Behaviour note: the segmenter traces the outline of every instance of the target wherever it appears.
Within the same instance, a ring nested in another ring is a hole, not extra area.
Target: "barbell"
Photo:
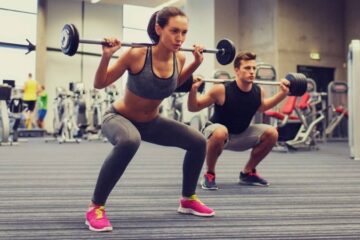
[[[67,55],[72,56],[76,53],[79,45],[79,43],[86,44],[92,44],[107,45],[108,43],[104,41],[89,40],[81,39],[79,38],[79,34],[77,29],[74,24],[66,24],[63,28],[61,34],[61,49],[63,53]],[[216,49],[204,49],[203,52],[206,53],[215,53],[217,60],[220,64],[225,65],[230,63],[235,59],[236,49],[232,41],[228,39],[223,39],[218,42]],[[153,46],[153,43],[130,43],[122,42],[121,45],[128,47],[142,47]],[[188,48],[180,48],[180,51],[194,52],[194,49]]]
[[[290,82],[289,87],[289,95],[294,96],[302,96],[307,90],[307,86],[308,84],[307,79],[305,75],[301,73],[289,73],[284,77]],[[191,77],[182,84],[176,91],[177,92],[188,92],[191,90],[194,79]],[[203,82],[218,83],[223,83],[235,81],[235,79],[202,79]],[[277,86],[281,84],[279,83],[281,82],[273,81],[254,80],[254,83],[261,85],[275,85]]]

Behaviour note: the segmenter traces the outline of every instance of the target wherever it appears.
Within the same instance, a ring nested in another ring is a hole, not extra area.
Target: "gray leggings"
[[[114,147],[105,160],[100,171],[97,181],[92,200],[94,204],[100,205],[104,205],[110,193],[122,175],[131,160],[139,148],[141,140],[165,146],[172,146],[179,147],[186,150],[183,166],[182,196],[188,197],[194,194],[199,176],[204,162],[206,150],[206,141],[202,134],[189,126],[179,122],[159,116],[153,120],[145,123],[133,122],[124,117],[112,108],[105,113],[102,128],[103,133]]]

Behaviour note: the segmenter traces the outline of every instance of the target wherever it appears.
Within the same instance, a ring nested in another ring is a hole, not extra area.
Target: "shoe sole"
[[[194,209],[184,208],[180,206],[177,211],[179,212],[177,213],[186,214],[190,214],[202,217],[211,217],[215,215],[215,212],[209,213],[211,214],[207,213],[200,213],[196,211],[192,210]]]
[[[269,184],[263,185],[265,184],[256,183],[244,182],[240,180],[239,183],[241,185],[252,186],[256,186],[267,187],[271,185]]]
[[[202,189],[207,190],[217,190],[220,188],[216,187],[212,187],[210,188],[205,186],[204,183],[202,183],[200,184]]]
[[[112,225],[111,227],[106,227],[101,229],[97,229],[92,227],[86,219],[85,224],[88,226],[89,230],[97,232],[101,232],[112,231],[113,229]]]
[[[213,187],[211,188],[201,185],[201,188],[205,190],[217,190],[220,188],[216,187]]]

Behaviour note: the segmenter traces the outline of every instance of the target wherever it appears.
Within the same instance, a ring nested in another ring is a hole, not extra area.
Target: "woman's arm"
[[[119,49],[120,49],[121,45],[120,41],[116,39],[105,40],[111,45],[109,46],[103,46],[103,53],[98,67],[95,76],[94,84],[94,88],[99,89],[104,88],[112,83],[122,76],[124,72],[128,69],[128,60],[131,56],[130,49],[118,58],[115,64],[109,67],[109,63],[113,54]]]
[[[179,54],[179,60],[182,65],[182,69],[181,69],[178,81],[178,86],[182,85],[186,80],[190,78],[190,77],[196,70],[199,67],[203,60],[203,56],[202,51],[203,51],[203,47],[198,45],[194,45],[194,51],[193,53],[194,57],[194,61],[188,65],[189,66],[184,67],[185,61],[185,55],[181,54]]]

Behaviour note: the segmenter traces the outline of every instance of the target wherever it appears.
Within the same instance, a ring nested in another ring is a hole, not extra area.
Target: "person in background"
[[[201,79],[197,79],[193,84],[188,97],[188,105],[189,111],[195,112],[214,104],[214,113],[210,119],[205,125],[202,131],[208,141],[207,145],[206,162],[207,170],[201,185],[203,189],[212,190],[218,189],[215,179],[215,167],[218,159],[224,149],[235,151],[243,151],[251,149],[250,157],[248,161],[240,172],[239,179],[241,184],[267,186],[270,184],[258,174],[256,167],[266,157],[276,143],[278,138],[278,132],[273,126],[265,124],[251,124],[251,121],[257,111],[263,112],[275,106],[288,96],[289,88],[289,81],[285,79],[281,79],[279,86],[279,92],[270,97],[265,97],[265,92],[261,87],[254,83],[256,67],[256,55],[249,52],[241,52],[236,57],[234,61],[235,80],[224,84],[216,84],[203,95],[197,98],[197,90],[202,83]]]
[[[44,120],[47,113],[48,97],[48,95],[46,91],[45,90],[45,86],[41,84],[40,87],[38,94],[37,103],[37,114],[38,112],[37,121],[37,126],[42,129],[44,129]]]
[[[39,90],[39,85],[35,79],[33,79],[32,73],[29,73],[27,79],[24,84],[23,89],[23,101],[26,106],[27,106],[25,110],[25,127],[28,129],[32,129],[33,123],[34,113],[35,105],[36,107],[37,94]]]

